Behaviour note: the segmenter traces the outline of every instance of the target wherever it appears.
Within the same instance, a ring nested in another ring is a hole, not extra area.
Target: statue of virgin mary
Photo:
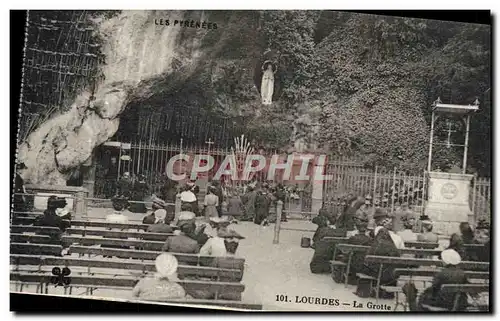
[[[262,66],[263,73],[261,85],[261,92],[262,104],[267,105],[271,105],[272,101],[272,98],[274,90],[274,75],[277,69],[274,65],[270,60],[266,60]]]

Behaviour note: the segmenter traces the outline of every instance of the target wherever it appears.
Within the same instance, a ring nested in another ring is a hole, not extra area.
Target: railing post
[[[280,200],[278,200],[276,208],[276,221],[275,225],[274,234],[273,244],[278,244],[279,242],[279,237],[281,221],[281,217],[283,209],[283,202]]]
[[[175,209],[174,224],[176,225],[178,221],[179,214],[181,211],[181,196],[179,192],[177,195],[176,193],[175,204]]]

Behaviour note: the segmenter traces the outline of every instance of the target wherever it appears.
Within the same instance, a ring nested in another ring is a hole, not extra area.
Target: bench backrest
[[[406,269],[400,268],[394,269],[394,274],[395,278],[399,278],[399,276],[416,276],[433,277],[437,273],[442,270],[439,268],[428,268],[424,269],[418,268],[419,269],[411,268]],[[468,279],[489,279],[489,272],[485,271],[464,271]]]
[[[489,292],[489,285],[487,284],[444,284],[441,288],[441,292],[444,293],[462,293],[477,294],[485,292]]]
[[[21,254],[44,255],[57,255],[57,256],[61,255],[63,247],[59,245],[45,244],[21,243],[10,243],[10,250],[11,254]]]
[[[444,263],[440,260],[418,258],[394,257],[385,256],[381,256],[367,255],[365,258],[365,262],[370,263],[374,263],[394,265],[421,266],[433,266],[442,267]],[[458,266],[465,270],[480,270],[484,271],[489,269],[489,262],[480,262],[462,261]]]
[[[434,249],[439,247],[439,243],[420,242],[412,241],[408,241],[404,242],[405,247],[409,248],[426,249]]]
[[[86,236],[90,235],[93,236],[100,236],[112,238],[134,238],[141,239],[145,237],[149,240],[160,241],[165,242],[168,237],[175,234],[161,233],[140,232],[134,231],[126,231],[110,230],[92,229],[74,228],[70,228],[66,230],[66,234],[76,234]]]
[[[65,235],[61,237],[62,243],[67,246],[77,243],[83,245],[101,245],[106,246],[129,247],[134,247],[140,249],[155,251],[161,251],[163,246],[166,242],[156,241],[135,240],[131,239],[109,238],[94,237],[92,236],[71,236]]]
[[[28,243],[46,244],[50,244],[54,242],[54,239],[46,235],[37,235],[10,233],[10,238],[11,242],[16,243]]]
[[[98,288],[103,287],[120,287],[132,289],[140,279],[133,277],[119,277],[93,276],[71,275],[71,286],[89,286]],[[241,283],[231,282],[202,281],[198,280],[181,280],[176,282],[181,285],[187,292],[201,290],[213,292],[227,292],[240,293],[244,291],[245,286]],[[24,282],[51,284],[51,279],[53,275],[49,274],[38,274],[19,272],[10,272],[10,280]]]
[[[155,272],[156,270],[154,261],[148,261],[142,262],[135,260],[121,260],[88,258],[45,256],[23,255],[10,255],[10,263],[17,266],[26,265],[36,266],[40,267],[45,266],[64,266],[72,268],[75,267],[87,267],[91,268],[129,270],[148,272]],[[178,265],[178,275],[181,277],[189,276],[210,277],[220,277],[230,281],[239,282],[242,278],[242,271],[235,269],[227,269],[216,267],[200,266]]]
[[[40,226],[17,225],[16,225],[11,225],[10,229],[11,233],[25,233],[23,232],[42,234],[46,235],[53,234],[61,233],[60,229],[56,227]]]
[[[69,249],[69,253],[74,253],[94,255],[113,256],[126,257],[134,259],[151,260],[155,260],[157,256],[164,252],[157,251],[135,250],[121,249],[88,247],[84,246],[72,245]],[[196,254],[176,253],[168,252],[175,256],[180,263],[193,264],[207,266],[212,266],[213,263],[218,257],[206,256],[201,256]],[[239,270],[243,271],[245,259],[234,257],[225,257],[224,260],[229,261],[233,261],[235,266],[239,267]]]
[[[341,251],[345,253],[358,252],[362,253],[366,253],[370,248],[370,246],[357,245],[341,243],[342,244],[337,244],[337,250]]]
[[[72,219],[71,224],[72,227],[77,226],[89,227],[112,228],[120,229],[124,230],[129,229],[143,230],[147,230],[147,229],[149,225],[148,224],[136,223],[111,223],[104,221],[95,221],[77,220],[73,220]]]

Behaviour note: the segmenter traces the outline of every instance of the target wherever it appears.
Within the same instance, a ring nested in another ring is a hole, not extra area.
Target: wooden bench
[[[369,250],[369,246],[356,245],[350,244],[345,244],[341,243],[336,245],[334,252],[334,259],[338,251],[339,251],[347,255],[347,263],[340,261],[334,260],[329,262],[332,266],[332,274],[333,272],[334,266],[338,267],[343,268],[343,273],[341,272],[344,278],[344,284],[346,288],[348,284],[348,278],[350,273],[351,265],[352,258],[355,253],[365,253]],[[333,278],[333,273],[332,276]]]
[[[19,234],[22,233],[33,233],[45,235],[52,235],[62,233],[60,229],[56,227],[39,226],[17,225],[11,225],[10,228],[11,233]]]
[[[87,258],[65,257],[47,256],[19,255],[15,254],[10,256],[10,264],[16,266],[18,271],[21,266],[23,271],[42,271],[42,267],[46,266],[55,267],[53,266],[76,268],[89,268],[86,273],[92,273],[90,268],[113,269],[135,271],[141,271],[143,275],[148,272],[155,272],[156,270],[154,261],[139,262],[135,260],[91,259]],[[183,277],[196,276],[206,278],[222,278],[226,279],[230,282],[240,282],[243,274],[241,270],[233,269],[227,269],[215,267],[201,266],[178,265],[178,273],[179,277]],[[115,275],[117,273],[105,273]],[[137,273],[135,276],[141,275]]]
[[[10,250],[11,254],[23,254],[46,255],[53,255],[60,256],[62,252],[63,247],[59,245],[47,244],[21,243],[14,243],[13,241],[10,245]]]
[[[409,248],[426,249],[435,249],[439,247],[439,243],[420,242],[416,241],[408,241],[404,242],[405,247]]]
[[[97,245],[106,246],[129,247],[133,247],[137,249],[141,249],[155,251],[161,251],[163,246],[164,246],[165,242],[152,241],[136,240],[130,239],[108,238],[97,237],[87,236],[70,236],[66,235],[61,238],[62,243],[66,246],[69,246],[73,244],[78,244],[90,246]]]
[[[472,296],[477,295],[484,292],[489,292],[489,285],[485,284],[446,284],[441,287],[441,293],[453,293],[455,294],[453,307],[452,307],[451,311],[457,311],[459,303],[460,295],[462,293],[466,293]]]
[[[337,244],[334,254],[338,250],[348,255],[348,260],[347,265],[343,262],[335,260],[329,262],[332,266],[332,274],[334,266],[339,267],[344,267],[345,286],[347,287],[348,280],[347,277],[349,275],[350,271],[352,256],[356,253],[367,253],[371,246],[354,245],[348,244]],[[426,249],[409,248],[405,248],[400,250],[402,254],[407,254],[417,256],[430,256],[437,255],[442,252],[440,250]],[[364,274],[363,274],[358,275],[364,279],[374,279]]]
[[[395,278],[399,278],[402,276],[407,276],[411,279],[414,277],[424,277],[431,278],[442,269],[440,268],[433,268],[429,267],[429,268],[398,268],[394,270],[394,274]],[[487,271],[464,271],[467,278],[470,279],[481,279],[488,280],[491,274]]]
[[[161,241],[164,243],[168,237],[175,235],[173,234],[161,233],[139,232],[134,231],[130,232],[111,230],[104,230],[98,229],[98,230],[78,228],[68,228],[66,231],[67,234],[76,234],[84,236],[99,236],[111,238],[132,238],[141,239],[147,237],[148,240]]]
[[[432,282],[433,278],[442,268],[433,268],[429,267],[424,269],[420,268],[399,268],[394,270],[394,275],[396,279],[400,280],[404,277],[408,277],[408,281],[413,282],[413,281]],[[402,289],[401,286],[381,286],[382,289],[389,292],[395,293],[396,297],[396,304],[394,310],[401,304],[406,312],[407,307],[405,302],[400,302],[399,297],[399,293],[402,293]],[[474,279],[489,280],[489,272],[481,271],[464,271],[468,279]],[[426,286],[424,284],[423,290]]]
[[[54,243],[54,240],[50,237],[46,235],[26,234],[22,234],[12,233],[11,232],[10,237],[11,242],[16,243],[27,243],[46,244],[50,244]]]
[[[76,220],[72,220],[71,222],[71,226],[74,227],[78,226],[87,227],[111,228],[116,229],[126,230],[130,229],[141,230],[146,230],[149,226],[148,224],[136,223],[111,223],[104,221],[96,221]]]
[[[164,252],[157,251],[135,250],[104,248],[88,247],[84,246],[72,245],[69,249],[69,253],[85,254],[89,255],[97,255],[110,256],[127,257],[132,259],[151,260],[155,260],[157,256]],[[201,256],[197,254],[176,253],[168,252],[176,257],[179,263],[208,266],[212,265],[214,261],[217,257],[209,256]],[[234,257],[225,257],[224,259],[233,263],[232,266],[237,269],[243,271],[244,267],[245,259]]]
[[[441,260],[437,260],[417,258],[393,257],[385,256],[381,256],[367,255],[365,258],[365,263],[374,263],[379,265],[378,277],[374,278],[370,276],[360,275],[361,278],[367,278],[376,281],[375,292],[376,290],[376,298],[378,301],[380,288],[381,276],[384,265],[403,265],[416,267],[421,266],[432,266],[441,267],[445,264]],[[484,271],[489,269],[489,262],[473,262],[463,261],[457,266],[464,270],[472,270],[474,271],[479,270]]]
[[[71,284],[64,288],[81,287],[95,289],[103,288],[125,290],[131,290],[137,283],[140,279],[133,277],[116,277],[94,276],[89,276],[71,275]],[[232,282],[221,282],[192,280],[181,280],[176,282],[185,289],[188,294],[197,291],[207,291],[215,294],[215,300],[220,294],[227,293],[237,293],[241,294],[245,288],[244,284]],[[48,273],[36,273],[10,272],[10,282],[22,282],[28,284],[40,284],[41,293],[45,284],[45,293],[48,294],[48,287],[51,283],[53,275]]]

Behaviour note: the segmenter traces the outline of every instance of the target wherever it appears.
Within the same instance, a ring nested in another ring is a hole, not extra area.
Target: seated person
[[[154,277],[144,278],[137,283],[132,292],[133,296],[142,300],[161,301],[171,299],[182,299],[187,297],[186,292],[182,286],[173,281],[176,277],[178,263],[176,258],[172,255],[166,253],[162,253],[155,260],[156,273]]]
[[[197,241],[187,235],[193,233],[196,227],[194,223],[190,222],[181,222],[179,226],[180,230],[179,234],[174,236],[168,237],[162,249],[163,252],[184,253],[198,253],[199,249],[199,246]]]
[[[418,235],[417,236],[417,241],[421,242],[434,243],[438,243],[439,239],[438,235],[432,232],[433,226],[432,221],[428,220],[422,220],[421,223],[422,229],[422,233]]]
[[[440,254],[441,258],[445,264],[444,268],[435,275],[432,284],[432,286],[424,290],[419,300],[419,304],[422,309],[422,304],[444,308],[451,310],[454,304],[455,298],[455,293],[441,293],[440,291],[443,284],[467,284],[468,282],[465,272],[457,267],[461,260],[459,253],[451,249],[447,249]],[[461,293],[458,302],[458,307],[457,311],[465,311],[467,307],[467,293]]]
[[[129,205],[128,201],[126,198],[120,197],[114,197],[112,200],[112,204],[114,211],[113,213],[106,216],[106,222],[110,223],[114,223],[127,224],[128,222],[128,218],[127,216],[123,214],[123,212]]]
[[[395,232],[396,234],[400,236],[404,243],[405,242],[413,242],[417,241],[417,234],[413,232],[413,229],[415,225],[416,219],[416,217],[412,215],[408,215],[405,221],[403,221],[403,230],[398,231],[400,232]]]
[[[367,235],[368,217],[355,217],[355,223],[358,233],[355,235],[350,237],[347,241],[348,244],[357,245],[367,246],[371,246],[373,242],[373,239]],[[356,273],[363,273],[363,269],[365,253],[361,252],[353,252],[351,258],[350,272],[349,279],[349,284],[355,284],[356,280]],[[349,256],[347,255],[342,256],[342,261],[346,263],[348,262]]]
[[[147,232],[156,233],[173,233],[176,228],[176,227],[170,225],[171,222],[170,217],[167,217],[167,213],[164,209],[160,209],[154,212],[155,218],[154,224],[149,225],[147,229]],[[155,240],[148,238],[146,234],[144,237],[145,240],[151,239],[149,240]]]
[[[227,253],[226,248],[224,241],[224,236],[228,233],[227,229],[223,228],[217,230],[217,235],[211,238],[201,247],[200,251],[200,255],[211,256],[226,256]]]
[[[313,255],[312,259],[310,263],[310,269],[312,273],[331,273],[331,267],[329,261],[333,259],[333,256],[335,248],[335,242],[329,240],[321,239],[316,242],[314,247],[315,251]],[[327,227],[322,237],[346,237],[346,229],[335,229]]]
[[[375,237],[372,245],[366,255],[399,257],[402,255],[396,246],[390,234],[388,229],[379,225],[375,230]],[[381,285],[394,286],[398,283],[394,276],[394,269],[400,266],[393,265],[388,266],[384,266],[380,275]],[[364,273],[376,278],[379,276],[379,272],[380,264],[376,263],[364,263]],[[386,292],[381,289],[379,294],[381,298],[393,299],[394,295],[393,293]],[[366,293],[364,288],[360,285],[357,290],[357,294],[364,297]]]
[[[484,247],[469,250],[468,256],[470,261],[486,262],[490,262],[490,225],[487,221],[483,220],[479,220],[475,230],[474,231],[474,235],[473,244],[482,244]]]
[[[156,212],[160,212],[157,214],[166,217],[167,213],[165,209],[166,205],[164,201],[157,197],[154,197],[152,201],[152,208],[153,212],[143,218],[143,224],[154,224],[156,220],[155,215]],[[173,220],[173,216],[170,220],[171,221]]]
[[[67,205],[65,198],[59,198],[56,196],[50,196],[47,201],[47,209],[44,211],[43,216],[37,218],[33,224],[33,225],[38,226],[56,227],[60,229],[61,232],[64,232],[66,228],[70,228],[70,223],[64,220],[58,215],[56,211],[63,208]],[[57,233],[50,236],[54,239],[60,239],[61,233]]]
[[[245,238],[233,230],[222,229],[218,231],[218,236],[210,239],[200,251],[200,255],[205,255],[216,256],[208,265],[202,261],[202,265],[206,265],[219,268],[243,270],[244,267],[240,264],[232,259],[235,255],[237,249],[241,240]],[[241,293],[223,292],[218,294],[217,298],[215,298],[215,293],[210,291],[202,290],[190,291],[189,293],[193,298],[202,299],[238,300],[241,300]],[[224,277],[219,277],[215,279],[219,282],[235,282],[234,278]]]
[[[327,208],[323,207],[319,210],[318,216],[317,216],[311,221],[318,226],[312,240],[313,240],[313,247],[314,249],[314,244],[326,236],[333,236],[329,234],[338,234],[330,231],[335,230],[336,218]]]

